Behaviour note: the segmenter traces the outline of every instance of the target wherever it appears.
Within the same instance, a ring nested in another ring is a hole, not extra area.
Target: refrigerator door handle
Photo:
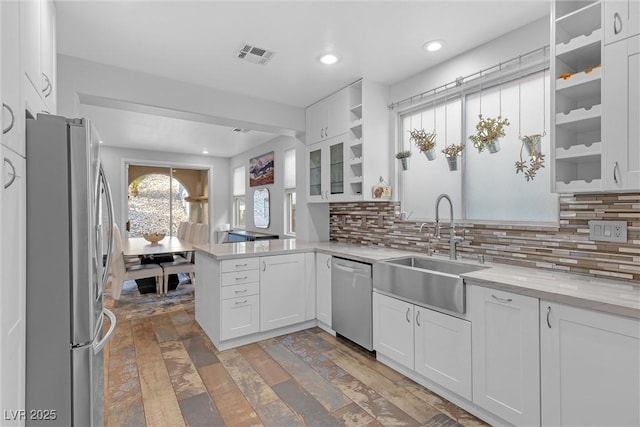
[[[103,289],[107,282],[111,265],[114,240],[114,232],[113,228],[114,220],[114,215],[112,197],[111,189],[103,169],[102,165],[100,165],[100,178],[104,184],[105,196],[107,204],[107,212],[109,220],[109,234],[107,255],[105,263],[105,267],[103,272],[102,283]]]
[[[116,317],[113,312],[112,312],[106,308],[103,308],[103,314],[107,316],[110,321],[110,325],[109,329],[102,339],[94,345],[94,355],[100,352],[111,338],[115,330],[117,322]]]

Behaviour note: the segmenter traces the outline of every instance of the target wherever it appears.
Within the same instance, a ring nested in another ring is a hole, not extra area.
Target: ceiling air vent
[[[251,130],[247,129],[239,128],[234,128],[233,127],[232,132],[239,133],[247,133]]]
[[[265,65],[272,59],[275,54],[275,52],[253,46],[244,43],[237,53],[237,58],[253,63],[258,64]]]

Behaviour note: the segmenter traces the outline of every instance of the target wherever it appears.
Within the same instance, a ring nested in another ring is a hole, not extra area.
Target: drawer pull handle
[[[490,296],[495,299],[502,302],[511,302],[514,301],[510,298],[505,298],[499,297],[493,294]]]
[[[552,307],[548,306],[547,311],[546,321],[547,321],[548,328],[552,328],[550,321],[550,318],[551,308]]]
[[[4,129],[3,128],[2,134],[7,134],[13,127],[15,123],[15,116],[13,111],[10,106],[3,102],[2,105],[9,113],[11,117],[11,120],[9,125]]]
[[[236,300],[235,305],[237,305],[245,304],[249,301],[246,299],[242,301],[237,301]]]
[[[245,289],[243,290],[236,290],[235,293],[238,294],[246,293],[248,290],[249,289]]]
[[[236,277],[235,280],[245,280],[249,277],[248,276],[245,276],[241,277]]]
[[[246,262],[245,264],[235,264],[235,267],[245,267],[247,266]]]
[[[406,317],[407,322],[410,323],[410,319],[409,315],[410,311],[410,308],[407,308]]]

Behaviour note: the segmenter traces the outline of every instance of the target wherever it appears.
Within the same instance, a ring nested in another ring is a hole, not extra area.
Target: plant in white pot
[[[445,147],[442,152],[445,156],[447,160],[450,171],[454,171],[458,169],[458,159],[462,152],[464,148],[463,144],[453,144]]]
[[[420,151],[425,154],[428,160],[434,160],[436,157],[436,153],[435,149],[436,143],[436,132],[428,133],[423,129],[419,130],[415,129],[410,132],[410,141],[413,142]]]
[[[507,118],[503,118],[499,115],[497,118],[485,117],[481,114],[479,116],[479,121],[476,126],[476,133],[468,137],[473,143],[474,147],[481,153],[486,147],[490,153],[494,153],[500,150],[499,142],[499,138],[505,136],[505,127],[510,124]]]
[[[401,161],[402,170],[406,171],[407,170],[409,169],[409,161],[412,154],[413,153],[409,150],[404,150],[397,153],[396,153],[395,157]]]

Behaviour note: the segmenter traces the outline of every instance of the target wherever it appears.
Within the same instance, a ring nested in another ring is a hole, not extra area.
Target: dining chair
[[[124,281],[131,280],[155,277],[156,281],[156,291],[159,293],[164,290],[164,279],[163,270],[161,266],[157,264],[142,264],[130,266],[126,266],[123,251],[122,239],[119,228],[114,223],[114,244],[111,268],[112,282],[111,288],[112,292],[112,296],[114,300],[119,300],[122,292]]]
[[[161,263],[164,274],[164,293],[168,292],[168,276],[171,274],[176,274],[181,273],[188,274],[192,283],[194,282],[195,264],[195,260],[191,254],[192,259],[179,259],[174,256],[174,261],[170,262]],[[191,226],[191,233],[190,242],[193,244],[206,244],[209,239],[209,224],[202,224],[198,223]]]
[[[176,235],[178,239],[185,239],[186,234],[187,234],[189,222],[185,221],[184,221],[179,224]]]

